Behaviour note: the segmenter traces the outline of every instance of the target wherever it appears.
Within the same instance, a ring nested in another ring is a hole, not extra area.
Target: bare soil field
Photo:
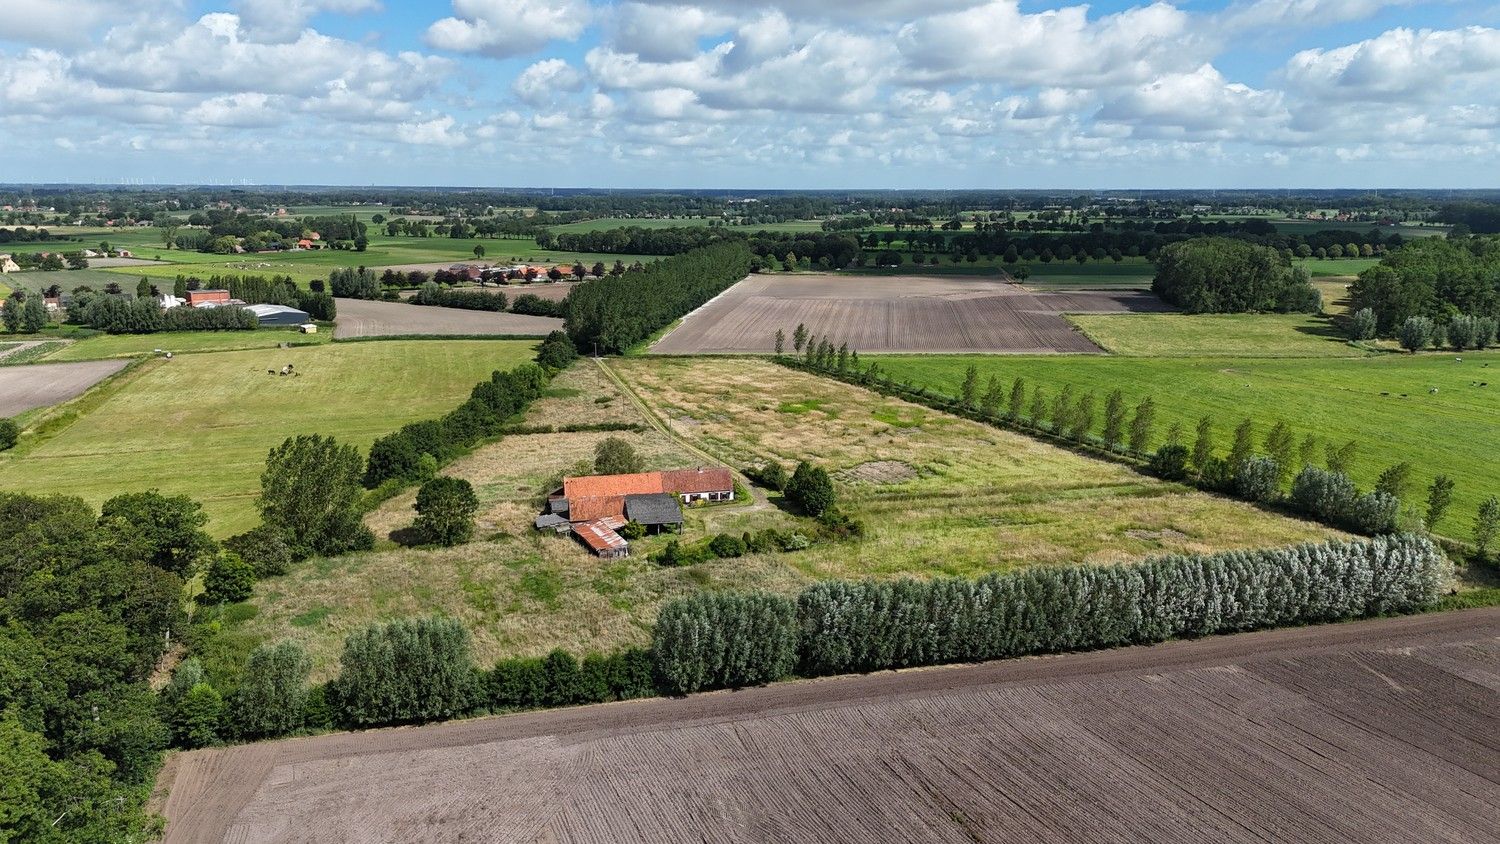
[[[78,396],[100,381],[124,368],[130,360],[109,360],[71,363],[39,364],[20,366],[0,367],[0,417],[9,417],[26,411],[59,403]]]
[[[338,319],[334,334],[335,338],[412,335],[453,335],[540,336],[562,328],[562,320],[536,316],[413,305],[402,303],[339,298],[337,302]]]
[[[1500,681],[1500,609],[1488,609],[1264,632],[1139,648],[775,685],[753,689],[197,751],[171,757],[158,783],[168,842],[656,842],[673,841],[954,842],[1026,841],[1191,842],[1495,841],[1500,824]]]
[[[803,323],[811,333],[864,352],[1098,353],[1102,350],[1061,317],[1065,313],[1159,312],[1169,309],[1152,294],[1135,291],[1034,292],[1000,280],[950,277],[757,275],[738,284],[692,314],[651,348],[656,354],[772,353],[777,329],[785,331],[789,350],[794,327]]]

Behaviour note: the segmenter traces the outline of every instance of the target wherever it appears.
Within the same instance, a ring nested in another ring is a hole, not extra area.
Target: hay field
[[[1031,353],[1100,351],[1061,317],[1064,312],[1116,312],[1165,310],[1155,296],[1134,292],[1033,293],[1017,285],[991,279],[848,275],[828,276],[793,274],[751,276],[687,317],[650,349],[656,354],[770,353],[778,328],[789,337],[799,323],[818,336],[828,335],[835,344],[845,342],[862,353],[877,351],[945,352],[950,351]]]
[[[1134,357],[1210,357],[1281,358],[1365,357],[1378,353],[1371,348],[1395,347],[1394,343],[1383,342],[1354,345],[1348,342],[1343,331],[1328,316],[1300,314],[1171,314],[1151,314],[1069,315],[1068,319],[1100,346],[1113,354]]]
[[[509,368],[532,358],[533,341],[392,341],[186,355],[170,360],[156,359],[105,387],[106,394],[78,416],[58,421],[26,448],[0,455],[0,487],[81,496],[95,506],[117,493],[157,488],[168,494],[187,494],[202,502],[211,517],[209,532],[222,537],[247,529],[257,522],[253,503],[267,451],[289,436],[301,433],[324,433],[365,449],[376,437],[411,421],[440,415],[466,399],[474,384],[498,368]],[[267,375],[267,369],[294,363],[297,378]],[[121,361],[88,366],[123,366]]]
[[[654,699],[449,723],[207,749],[173,756],[160,777],[166,842],[402,841],[609,842],[727,841],[890,842],[1132,841],[1327,844],[1374,841],[1494,841],[1500,793],[1493,771],[1500,693],[1493,681],[1500,611],[1491,609],[1263,632],[1101,652],[785,684],[678,699]]]

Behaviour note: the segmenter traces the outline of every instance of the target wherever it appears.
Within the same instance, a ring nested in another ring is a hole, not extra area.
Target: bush
[[[617,437],[607,437],[598,443],[595,450],[594,471],[600,475],[630,474],[642,471],[644,464],[642,459],[627,440]]]
[[[307,695],[307,676],[311,668],[311,661],[299,643],[284,641],[274,645],[262,645],[250,655],[232,702],[231,721],[236,735],[250,739],[283,736],[302,728]]]
[[[537,708],[545,704],[547,686],[545,670],[541,658],[512,658],[497,662],[487,679],[488,693],[491,708],[498,710]]]
[[[578,353],[571,340],[565,332],[559,331],[553,331],[545,339],[539,349],[536,359],[537,364],[552,370],[562,370],[572,364],[578,357]]]
[[[580,670],[578,661],[567,651],[555,648],[542,662],[544,686],[543,703],[549,706],[563,706],[578,702],[579,694]]]
[[[1293,481],[1290,502],[1295,509],[1302,513],[1329,524],[1343,524],[1350,517],[1358,494],[1353,482],[1343,473],[1324,470],[1313,466],[1305,466]]]
[[[817,518],[818,523],[832,538],[841,540],[848,539],[856,539],[865,535],[866,529],[865,523],[861,520],[851,516],[839,508],[831,508],[823,511]]]
[[[621,537],[627,540],[634,540],[642,538],[646,535],[646,527],[637,521],[631,520],[621,527],[618,532]]]
[[[711,688],[737,687],[767,683],[788,674],[795,667],[797,644],[796,604],[789,598],[766,594],[701,593],[666,604],[661,610],[653,635],[652,651],[657,673],[667,693],[685,694]]]
[[[1277,461],[1264,457],[1251,457],[1242,461],[1236,469],[1233,482],[1235,494],[1245,500],[1258,503],[1272,503],[1280,499],[1280,485],[1281,469]]]
[[[1349,326],[1349,335],[1351,340],[1358,341],[1372,340],[1376,337],[1378,321],[1374,311],[1369,308],[1361,308],[1352,315]]]
[[[203,578],[204,591],[196,599],[201,603],[211,605],[243,601],[251,595],[256,578],[254,568],[232,551],[221,551],[209,566]]]
[[[253,568],[257,579],[286,574],[295,558],[293,550],[278,531],[267,525],[263,524],[244,533],[231,537],[224,541],[224,547],[237,554]]]
[[[786,484],[784,493],[787,499],[809,515],[815,517],[836,505],[836,493],[830,477],[825,469],[813,466],[806,461],[802,461],[797,466],[791,478]]]
[[[740,538],[727,534],[722,533],[713,537],[708,546],[710,552],[717,558],[735,558],[743,556],[746,552],[746,545]]]
[[[780,492],[784,490],[789,481],[784,468],[779,462],[771,461],[760,467],[752,467],[745,470],[746,476],[763,487]]]
[[[1400,503],[1397,497],[1385,492],[1375,491],[1359,496],[1351,505],[1348,521],[1348,526],[1355,531],[1369,535],[1392,533],[1397,530],[1400,511]]]
[[[1404,536],[1206,555],[1172,555],[1128,565],[1036,567],[970,580],[823,582],[806,589],[798,599],[800,673],[811,676],[1159,642],[1168,639],[1418,610],[1432,606],[1452,570],[1444,555],[1425,537]],[[692,663],[693,653],[678,654],[679,662]]]
[[[470,639],[467,630],[456,619],[424,618],[373,624],[346,637],[339,676],[332,686],[338,710],[346,724],[360,726],[427,721],[454,717],[468,711],[475,703],[476,675],[470,655]]]
[[[467,542],[473,535],[475,515],[480,504],[468,480],[439,475],[423,483],[416,497],[415,508],[418,515],[413,526],[426,543],[449,547]]]
[[[1178,481],[1185,479],[1188,474],[1187,468],[1189,456],[1189,451],[1185,446],[1178,444],[1164,444],[1152,456],[1148,465],[1148,470],[1153,474],[1165,480]]]
[[[0,451],[4,451],[14,447],[18,440],[19,436],[19,429],[16,423],[11,419],[0,419]]]
[[[1234,469],[1226,459],[1216,456],[1210,456],[1204,461],[1203,465],[1199,467],[1198,476],[1199,485],[1205,489],[1222,492],[1229,492],[1233,490],[1234,482]]]

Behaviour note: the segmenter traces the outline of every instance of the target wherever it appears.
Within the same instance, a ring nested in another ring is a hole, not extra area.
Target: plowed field
[[[1500,609],[1267,632],[1142,648],[789,684],[675,700],[650,700],[490,719],[199,751],[172,758],[162,776],[168,842],[396,841],[579,842],[771,841],[860,842],[1142,841],[1189,842],[1495,841],[1500,822]]]
[[[845,276],[760,275],[743,281],[695,312],[651,348],[658,354],[771,353],[778,328],[785,333],[789,351],[794,328],[801,323],[813,334],[864,352],[1096,353],[1102,350],[1060,316],[1064,313],[1111,313],[1166,310],[1153,294],[1129,291],[1033,292],[1017,285],[989,279]]]
[[[117,360],[14,366],[0,368],[0,418],[12,416],[25,411],[52,405],[78,396],[100,381],[125,367],[130,361]]]

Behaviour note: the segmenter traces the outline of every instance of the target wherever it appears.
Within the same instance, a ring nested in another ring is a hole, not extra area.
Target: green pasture
[[[159,349],[177,355],[190,353],[275,348],[284,343],[300,346],[322,345],[332,340],[332,330],[305,336],[294,329],[265,328],[251,331],[164,332],[146,335],[97,335],[72,342],[45,357],[45,362],[77,361],[148,355]]]
[[[968,365],[977,366],[982,382],[993,374],[1009,385],[1018,375],[1053,396],[1065,385],[1096,395],[1096,409],[1111,390],[1121,389],[1133,404],[1150,395],[1158,408],[1155,445],[1160,444],[1173,421],[1181,424],[1190,443],[1196,422],[1204,415],[1214,418],[1219,453],[1227,452],[1235,425],[1248,416],[1255,422],[1258,445],[1276,420],[1286,420],[1299,442],[1308,434],[1338,445],[1353,439],[1360,445],[1350,471],[1357,482],[1368,488],[1385,468],[1404,459],[1415,466],[1414,499],[1425,498],[1425,487],[1436,473],[1449,474],[1457,483],[1454,506],[1436,529],[1446,535],[1468,539],[1479,502],[1500,492],[1500,351],[1462,354],[1387,354],[1356,358],[1327,357],[1282,359],[1218,357],[1151,358],[1106,356],[879,356],[879,364],[895,378],[956,395]]]
[[[1186,358],[1201,357],[1288,358],[1365,357],[1378,352],[1368,346],[1350,344],[1334,319],[1321,315],[1293,314],[1160,314],[1074,314],[1067,317],[1098,344],[1112,353],[1125,356]]]
[[[197,354],[151,361],[78,400],[32,420],[31,431],[19,447],[0,456],[0,488],[81,496],[96,506],[115,494],[156,488],[168,494],[187,494],[202,502],[212,519],[209,528],[218,537],[240,532],[257,523],[254,501],[267,452],[290,435],[319,432],[365,449],[377,437],[412,421],[439,416],[465,400],[475,384],[496,369],[507,369],[532,359],[533,341],[459,341],[395,341]],[[268,374],[290,362],[299,374],[295,378]]]

